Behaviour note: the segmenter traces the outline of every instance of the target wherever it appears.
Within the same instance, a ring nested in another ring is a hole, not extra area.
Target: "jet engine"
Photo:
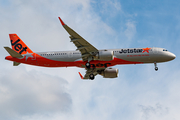
[[[118,77],[118,69],[114,68],[106,68],[105,70],[101,72],[101,75],[105,78],[114,78]]]
[[[103,51],[99,51],[99,52],[96,56],[96,60],[109,61],[113,60],[114,59],[114,55],[113,51],[109,51],[105,50]]]

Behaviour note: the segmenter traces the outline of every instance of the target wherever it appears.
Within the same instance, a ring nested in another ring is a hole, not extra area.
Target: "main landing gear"
[[[94,80],[95,76],[94,77],[93,71],[95,68],[95,67],[94,65],[93,67],[88,61],[85,65],[88,70],[91,69],[92,69],[92,72],[89,76],[89,79]],[[92,66],[92,68],[90,67]]]
[[[86,64],[86,68],[89,69],[90,69],[91,65],[88,61]]]
[[[157,63],[155,61],[154,63],[155,67],[155,71],[158,71]]]
[[[94,74],[90,74],[89,77],[89,79],[94,80],[95,77]]]

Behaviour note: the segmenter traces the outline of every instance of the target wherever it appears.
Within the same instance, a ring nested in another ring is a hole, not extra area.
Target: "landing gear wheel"
[[[155,61],[154,63],[155,67],[155,71],[158,71],[157,63]]]
[[[89,69],[91,65],[88,61],[86,64],[86,68],[88,68]]]
[[[94,80],[94,75],[92,74],[90,74],[89,77],[91,80]]]
[[[155,67],[155,70],[158,71],[158,67]]]

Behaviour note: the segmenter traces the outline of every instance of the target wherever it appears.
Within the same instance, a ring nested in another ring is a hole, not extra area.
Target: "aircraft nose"
[[[176,55],[172,53],[171,52],[168,56],[170,60],[172,60],[176,58]]]

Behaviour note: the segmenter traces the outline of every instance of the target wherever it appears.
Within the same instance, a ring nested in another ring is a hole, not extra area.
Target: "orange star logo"
[[[143,52],[142,53],[146,52],[149,53],[149,51],[151,48],[146,47],[148,48],[143,48]]]

